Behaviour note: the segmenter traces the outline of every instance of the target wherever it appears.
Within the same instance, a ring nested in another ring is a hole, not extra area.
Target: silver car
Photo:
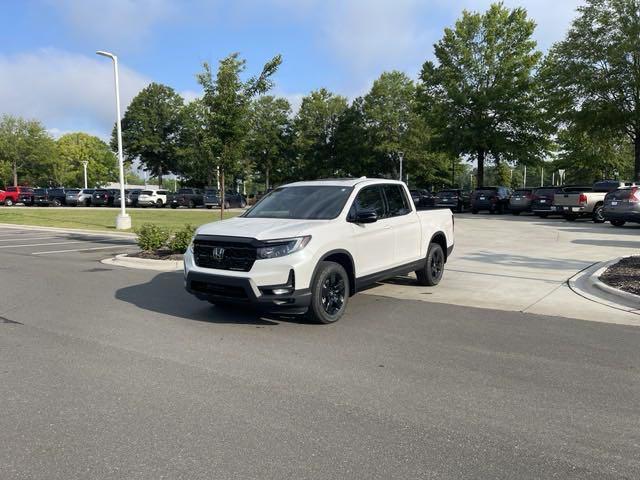
[[[94,189],[66,189],[65,201],[66,205],[71,206],[91,206],[92,194],[94,193]]]
[[[617,227],[621,227],[627,222],[640,223],[640,187],[636,186],[621,188],[608,193],[604,199],[603,214],[605,221],[609,221],[613,225]]]

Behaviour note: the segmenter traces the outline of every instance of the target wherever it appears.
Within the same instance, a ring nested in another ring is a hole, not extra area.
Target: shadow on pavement
[[[522,255],[504,254],[493,252],[483,251],[479,251],[461,257],[462,260],[467,260],[486,263],[503,265],[556,270],[564,270],[568,269],[579,270],[593,263],[589,261],[572,260],[564,258],[542,258]]]
[[[640,249],[640,240],[636,241],[611,240],[595,239],[591,240],[587,239],[576,239],[571,242],[575,244],[586,245],[591,245],[608,247],[623,248]]]
[[[307,323],[305,316],[294,316],[266,315],[246,308],[222,308],[213,306],[208,303],[197,299],[185,291],[182,272],[168,272],[159,274],[146,283],[122,288],[116,291],[114,298],[134,305],[142,309],[167,315],[199,321],[213,323],[256,325],[277,325],[281,322]]]

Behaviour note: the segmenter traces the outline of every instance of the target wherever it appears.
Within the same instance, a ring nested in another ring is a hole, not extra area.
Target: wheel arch
[[[356,293],[356,285],[355,264],[352,255],[347,250],[341,249],[335,249],[337,250],[332,250],[323,254],[317,263],[314,269],[312,278],[314,279],[321,262],[326,261],[331,261],[340,264],[346,271],[349,277],[349,295],[352,296]]]
[[[429,244],[436,243],[441,246],[445,257],[445,262],[447,261],[448,255],[448,250],[447,239],[446,234],[442,231],[438,231],[434,233],[429,242]],[[428,251],[428,244],[427,249]]]

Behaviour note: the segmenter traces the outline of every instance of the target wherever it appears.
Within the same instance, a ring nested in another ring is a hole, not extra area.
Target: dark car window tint
[[[355,201],[355,205],[356,213],[362,211],[375,211],[379,218],[383,216],[385,212],[384,207],[384,203],[380,188],[376,185],[371,187],[367,187],[360,191]]]
[[[630,189],[620,189],[610,193],[607,195],[607,199],[614,200],[626,200],[630,198],[632,190]]]
[[[383,188],[386,196],[389,212],[389,216],[398,216],[405,215],[411,212],[411,210],[406,199],[403,189],[400,185],[384,185]]]

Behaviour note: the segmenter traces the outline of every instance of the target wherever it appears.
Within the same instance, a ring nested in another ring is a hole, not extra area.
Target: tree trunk
[[[484,187],[484,170],[485,156],[485,152],[483,149],[479,149],[477,153],[478,158],[477,159],[477,188]]]
[[[635,158],[634,169],[634,176],[636,182],[640,181],[640,128],[636,132],[634,142],[634,154]]]
[[[220,167],[220,220],[223,220],[224,216],[225,206],[225,178],[224,169]]]
[[[18,185],[17,163],[17,162],[14,161],[12,164],[13,184],[14,187],[17,187]]]
[[[270,167],[268,163],[266,166],[265,178],[266,176],[265,183],[265,193],[269,190],[270,182]]]

